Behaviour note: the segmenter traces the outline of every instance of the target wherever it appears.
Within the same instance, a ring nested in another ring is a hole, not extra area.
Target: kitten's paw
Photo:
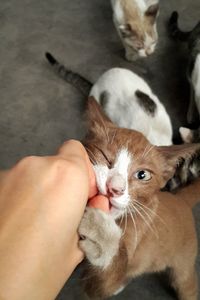
[[[131,61],[131,62],[136,61],[139,57],[139,55],[135,52],[127,51],[126,50],[125,55],[126,60]]]
[[[116,224],[112,216],[98,209],[92,208],[86,208],[86,210],[80,224],[79,229],[79,235],[83,238],[79,243],[81,249],[82,249],[90,263],[96,266],[104,268],[108,267],[111,262],[113,258],[117,253],[119,249],[119,244],[122,232],[120,227]]]

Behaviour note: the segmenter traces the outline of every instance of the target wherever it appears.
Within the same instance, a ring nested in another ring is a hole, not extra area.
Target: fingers
[[[71,140],[64,142],[64,144],[59,148],[58,153],[59,156],[67,160],[70,158],[77,157],[81,158],[85,160],[87,155],[86,151],[82,144],[78,141],[74,140]]]
[[[62,145],[58,151],[58,155],[63,158],[67,160],[71,160],[75,162],[75,163],[79,163],[79,166],[84,165],[88,174],[89,180],[89,199],[97,194],[96,179],[95,174],[87,153],[84,147],[79,141],[73,140],[69,140]]]
[[[102,195],[98,195],[92,198],[88,201],[88,206],[90,207],[97,208],[105,212],[109,212],[110,208],[109,207],[109,199],[106,197]]]

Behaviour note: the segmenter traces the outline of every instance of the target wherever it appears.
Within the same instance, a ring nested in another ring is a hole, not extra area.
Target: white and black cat
[[[187,76],[190,83],[190,100],[187,118],[188,123],[194,123],[196,119],[199,120],[200,114],[200,22],[195,26],[193,30],[186,32],[181,31],[178,26],[178,12],[173,12],[170,18],[169,23],[169,28],[171,36],[176,39],[182,41],[186,42],[188,46],[188,54],[189,58],[188,61]],[[191,130],[182,126],[179,131],[184,142],[200,142],[200,129],[195,130]]]
[[[108,117],[120,127],[134,129],[142,132],[151,143],[157,145],[168,145],[172,144],[172,127],[170,119],[165,108],[156,95],[152,91],[148,84],[140,77],[131,71],[123,68],[114,68],[109,70],[102,75],[93,86],[90,82],[78,74],[70,71],[60,64],[56,60],[51,54],[47,53],[46,56],[48,60],[54,67],[61,77],[79,89],[86,97],[90,96],[94,96],[96,100],[100,103]]]
[[[158,0],[111,0],[112,7],[113,11],[113,19],[115,26],[125,48],[125,53],[126,59],[132,61],[139,57],[145,57],[153,53],[155,49],[157,42],[158,38],[156,20],[158,15],[159,9],[159,4]]]

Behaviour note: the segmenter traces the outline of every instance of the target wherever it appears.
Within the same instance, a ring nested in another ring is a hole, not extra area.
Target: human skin
[[[0,299],[7,300],[21,300],[25,299],[34,300],[49,300],[54,299],[75,268],[83,260],[83,254],[78,247],[78,238],[77,230],[85,209],[88,199],[94,197],[97,193],[94,173],[85,149],[80,142],[71,140],[65,143],[59,150],[55,156],[39,157],[34,156],[24,158],[8,171],[1,172],[0,177]]]

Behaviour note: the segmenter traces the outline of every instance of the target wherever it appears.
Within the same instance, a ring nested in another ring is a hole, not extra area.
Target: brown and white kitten
[[[88,102],[88,121],[89,130],[84,143],[94,167],[99,193],[107,195],[110,202],[110,212],[106,213],[94,208],[87,208],[79,228],[79,235],[85,238],[80,241],[80,247],[84,251],[89,263],[85,272],[85,288],[91,299],[104,299],[121,291],[131,279],[145,273],[162,271],[170,267],[172,284],[175,289],[180,300],[197,300],[197,278],[195,268],[195,261],[197,253],[197,242],[192,211],[192,207],[200,198],[200,181],[198,180],[189,186],[182,189],[175,195],[159,191],[173,175],[180,159],[192,156],[200,148],[200,144],[187,144],[174,146],[152,146],[142,134],[134,130],[119,128],[108,119],[97,102],[90,98]]]
[[[172,144],[172,128],[170,119],[165,109],[159,100],[145,81],[134,73],[128,70],[120,68],[114,68],[107,71],[102,75],[100,77],[94,85],[89,81],[77,73],[70,70],[56,60],[48,51],[45,56],[58,75],[66,81],[74,86],[87,98],[89,94],[92,96],[100,103],[108,117],[119,126],[137,130],[143,133],[150,142],[151,143],[159,146]],[[198,157],[193,157],[181,162],[174,177],[167,183],[166,190],[173,191],[182,186],[183,186],[197,177],[199,177],[200,169],[200,165]]]
[[[125,48],[125,55],[127,60],[133,61],[139,57],[145,57],[153,53],[155,49],[157,42],[158,37],[156,24],[156,20],[159,11],[159,7],[158,0],[111,0],[113,11],[113,19],[115,26]]]

